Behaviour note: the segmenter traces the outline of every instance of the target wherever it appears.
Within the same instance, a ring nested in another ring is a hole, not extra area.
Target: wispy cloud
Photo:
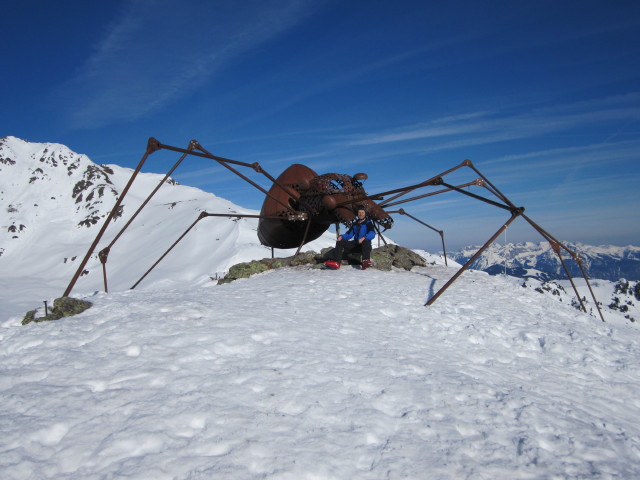
[[[439,143],[432,142],[424,151],[428,152],[498,142],[509,140],[534,137],[564,132],[574,129],[606,124],[612,122],[634,120],[640,118],[640,94],[633,93],[628,95],[536,109],[529,111],[512,113],[492,112],[477,112],[451,117],[447,117],[416,125],[412,125],[392,130],[355,135],[345,138],[342,143],[347,146],[373,145],[429,139],[440,139],[465,135],[463,139],[455,139]]]
[[[351,139],[346,139],[344,143],[349,146],[367,145],[371,145],[437,137],[463,134],[480,131],[486,128],[482,120],[488,118],[490,112],[476,112],[453,117],[448,117],[434,120],[429,122],[396,129],[392,131],[378,133],[360,134],[352,136]]]
[[[230,0],[211,2],[199,0],[178,1],[168,0],[130,0],[108,28],[91,55],[68,82],[57,91],[58,98],[69,106],[69,117],[75,126],[94,127],[121,120],[132,120],[162,108],[198,88],[229,61],[251,48],[274,37],[303,20],[318,7],[318,2],[286,0],[270,2],[251,1],[240,4]]]
[[[598,163],[605,161],[610,163],[632,159],[637,157],[640,150],[640,141],[623,141],[622,142],[593,144],[543,150],[514,155],[509,155],[481,162],[483,167],[498,164],[512,164],[521,169],[523,164],[535,159],[532,164],[537,168],[541,166],[553,166],[560,169],[566,164],[572,164],[576,162],[584,164]]]

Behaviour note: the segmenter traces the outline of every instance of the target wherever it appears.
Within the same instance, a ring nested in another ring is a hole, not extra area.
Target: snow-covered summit
[[[76,317],[25,326],[6,321],[0,328],[0,475],[2,479],[49,478],[72,480],[92,478],[164,479],[297,480],[459,479],[636,478],[640,477],[640,369],[640,332],[633,324],[607,323],[520,285],[521,279],[468,271],[431,308],[422,306],[430,291],[441,288],[453,269],[431,264],[411,272],[345,269],[334,271],[298,267],[271,271],[225,285],[189,285],[92,295],[94,306]]]
[[[63,145],[50,143],[30,143],[14,137],[0,138],[0,171],[2,175],[0,194],[0,208],[8,214],[2,224],[1,251],[9,253],[19,242],[11,241],[37,234],[40,229],[46,228],[49,221],[56,220],[56,212],[64,212],[76,220],[76,226],[88,226],[96,223],[115,201],[117,192],[109,176],[112,172],[108,167],[96,165],[85,156],[73,152]]]

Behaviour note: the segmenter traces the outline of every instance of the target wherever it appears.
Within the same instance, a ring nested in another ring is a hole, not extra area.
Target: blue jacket
[[[342,237],[345,240],[349,240],[355,237],[356,240],[364,236],[368,240],[370,241],[374,239],[376,234],[372,221],[368,218],[364,218],[366,219],[361,223],[356,222],[352,225]]]

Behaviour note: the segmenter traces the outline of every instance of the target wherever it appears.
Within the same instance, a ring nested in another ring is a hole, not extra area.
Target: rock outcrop
[[[318,253],[312,251],[285,258],[267,258],[233,265],[223,279],[219,280],[218,284],[228,283],[240,278],[247,278],[254,274],[278,268],[308,265],[311,268],[323,268],[325,260],[332,258],[333,248],[327,248]],[[385,246],[373,249],[371,256],[373,263],[371,267],[381,270],[390,271],[392,267],[410,270],[415,266],[426,266],[426,260],[409,249],[396,245],[385,245]],[[345,266],[351,264],[360,265],[360,254],[351,254],[344,257],[342,262]]]
[[[91,302],[68,297],[61,297],[54,300],[53,308],[43,317],[35,317],[37,310],[34,310],[27,312],[22,322],[22,326],[32,322],[38,322],[49,321],[71,316],[81,313],[92,306]]]

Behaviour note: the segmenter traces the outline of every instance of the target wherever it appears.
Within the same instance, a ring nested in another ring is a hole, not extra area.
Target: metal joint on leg
[[[110,251],[110,247],[106,247],[98,253],[98,256],[100,261],[102,265],[103,277],[104,289],[107,294],[108,292],[108,283],[107,278],[106,265],[108,258],[109,253]]]
[[[116,214],[122,202],[140,170],[150,154],[162,148],[161,144],[154,138],[149,138],[147,146],[147,150],[141,159],[125,187],[121,193],[112,209],[85,255],[72,279],[62,296],[69,296],[72,290],[94,251],[110,223]]]

